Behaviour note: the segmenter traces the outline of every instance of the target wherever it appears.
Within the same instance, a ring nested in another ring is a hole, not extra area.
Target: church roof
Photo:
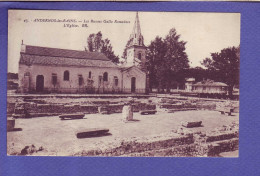
[[[33,46],[26,46],[26,48],[25,52],[21,52],[20,59],[19,63],[22,64],[30,65],[35,64],[43,65],[58,66],[68,66],[89,67],[102,67],[106,68],[110,67],[119,67],[107,58],[104,54],[96,52],[79,51],[73,50],[62,49],[52,48]]]
[[[139,20],[138,12],[137,11],[135,21],[132,33],[130,36],[129,40],[127,44],[128,47],[130,47],[134,45],[136,46],[140,46],[145,47],[144,43],[144,39],[141,33],[140,21]]]
[[[140,23],[139,19],[138,12],[136,14],[135,23],[133,29],[132,35],[137,34],[137,35],[141,35],[141,30]]]
[[[145,74],[145,72],[144,72],[138,67],[134,65],[133,66],[127,67],[121,67],[122,72],[126,72],[132,70],[132,69],[136,69],[137,70],[143,74]]]
[[[46,47],[34,46],[26,45],[25,53],[27,54],[34,55],[44,56],[63,57],[71,58],[86,59],[105,60],[109,60],[103,53],[97,52],[93,52],[74,50],[67,49],[53,48]]]

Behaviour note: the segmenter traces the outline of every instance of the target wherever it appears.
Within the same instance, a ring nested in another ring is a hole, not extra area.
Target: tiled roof
[[[65,49],[53,48],[43,47],[26,45],[25,53],[28,54],[32,55],[47,56],[59,57],[72,58],[84,59],[103,60],[109,60],[103,53],[97,52],[92,52],[73,50]]]
[[[19,63],[22,64],[30,65],[35,64],[45,65],[58,66],[69,66],[90,67],[102,67],[106,68],[110,67],[119,67],[106,57],[103,53],[95,52],[80,51],[63,49],[51,48],[34,46],[30,46],[26,45],[26,49],[25,52],[21,52],[20,56],[20,60]]]
[[[70,66],[89,67],[105,67],[103,68],[119,67],[111,61],[109,60],[101,60],[83,59],[70,58],[62,57],[56,57],[46,56],[30,55],[21,53],[20,62],[18,63],[23,64],[29,65],[36,64],[42,65],[61,66]]]

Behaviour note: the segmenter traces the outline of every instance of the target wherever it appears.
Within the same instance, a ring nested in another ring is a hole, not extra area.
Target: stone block
[[[231,113],[235,110],[233,108],[227,107],[222,107],[224,108],[219,108],[218,111],[222,114],[224,115],[226,112],[230,117]]]
[[[180,111],[187,111],[198,110],[195,108],[183,108],[179,109],[168,109],[168,113],[172,113]]]
[[[14,129],[15,123],[15,119],[7,119],[7,131],[12,131]]]
[[[76,132],[77,139],[78,138],[83,138],[96,137],[101,136],[108,135],[109,129],[103,128],[91,128],[93,129],[80,130]]]
[[[58,117],[62,120],[67,119],[84,119],[82,118],[86,115],[82,114],[66,114],[65,115],[61,115]]]
[[[132,121],[133,119],[133,109],[131,105],[125,105],[123,108],[122,113],[123,119],[127,121]]]
[[[189,122],[185,121],[187,122],[182,122],[182,126],[189,128],[197,127],[201,127],[202,121]]]
[[[155,114],[157,111],[155,110],[144,110],[146,111],[141,111],[140,114],[143,115]]]
[[[233,110],[234,113],[239,113],[239,107],[234,107]]]

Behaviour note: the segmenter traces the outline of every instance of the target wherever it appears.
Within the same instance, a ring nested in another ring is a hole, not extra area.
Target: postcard
[[[238,157],[239,145],[239,83],[240,61],[240,13],[168,12],[102,11],[30,10],[8,10],[8,58],[7,97],[7,154],[19,156],[75,156],[116,157]]]

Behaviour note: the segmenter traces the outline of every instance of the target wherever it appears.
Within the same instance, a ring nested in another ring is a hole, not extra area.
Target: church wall
[[[44,75],[44,89],[56,89],[63,92],[73,92],[77,91],[80,87],[83,91],[87,87],[91,87],[95,89],[95,90],[99,88],[103,90],[101,91],[114,89],[116,90],[121,89],[121,71],[117,68],[108,68],[86,67],[63,67],[36,65],[29,66],[23,65],[19,65],[19,74],[20,88],[24,89],[25,82],[24,75],[26,72],[30,72],[30,90],[34,91],[36,88],[36,79],[37,75]],[[64,81],[64,71],[69,70],[69,81]],[[57,82],[55,86],[53,85],[52,80],[52,74],[57,74]],[[108,74],[108,81],[103,81],[103,75],[106,71]],[[83,81],[82,86],[79,85],[79,75],[82,75]],[[116,87],[114,77],[116,76],[118,79],[118,84]],[[89,73],[91,70],[91,79],[89,79]],[[101,82],[99,82],[99,76],[102,76]]]
[[[131,93],[131,78],[134,77],[136,78],[136,93],[145,93],[146,83],[146,76],[144,72],[141,72],[141,71],[134,68],[128,71],[123,73],[123,88],[126,93]]]

